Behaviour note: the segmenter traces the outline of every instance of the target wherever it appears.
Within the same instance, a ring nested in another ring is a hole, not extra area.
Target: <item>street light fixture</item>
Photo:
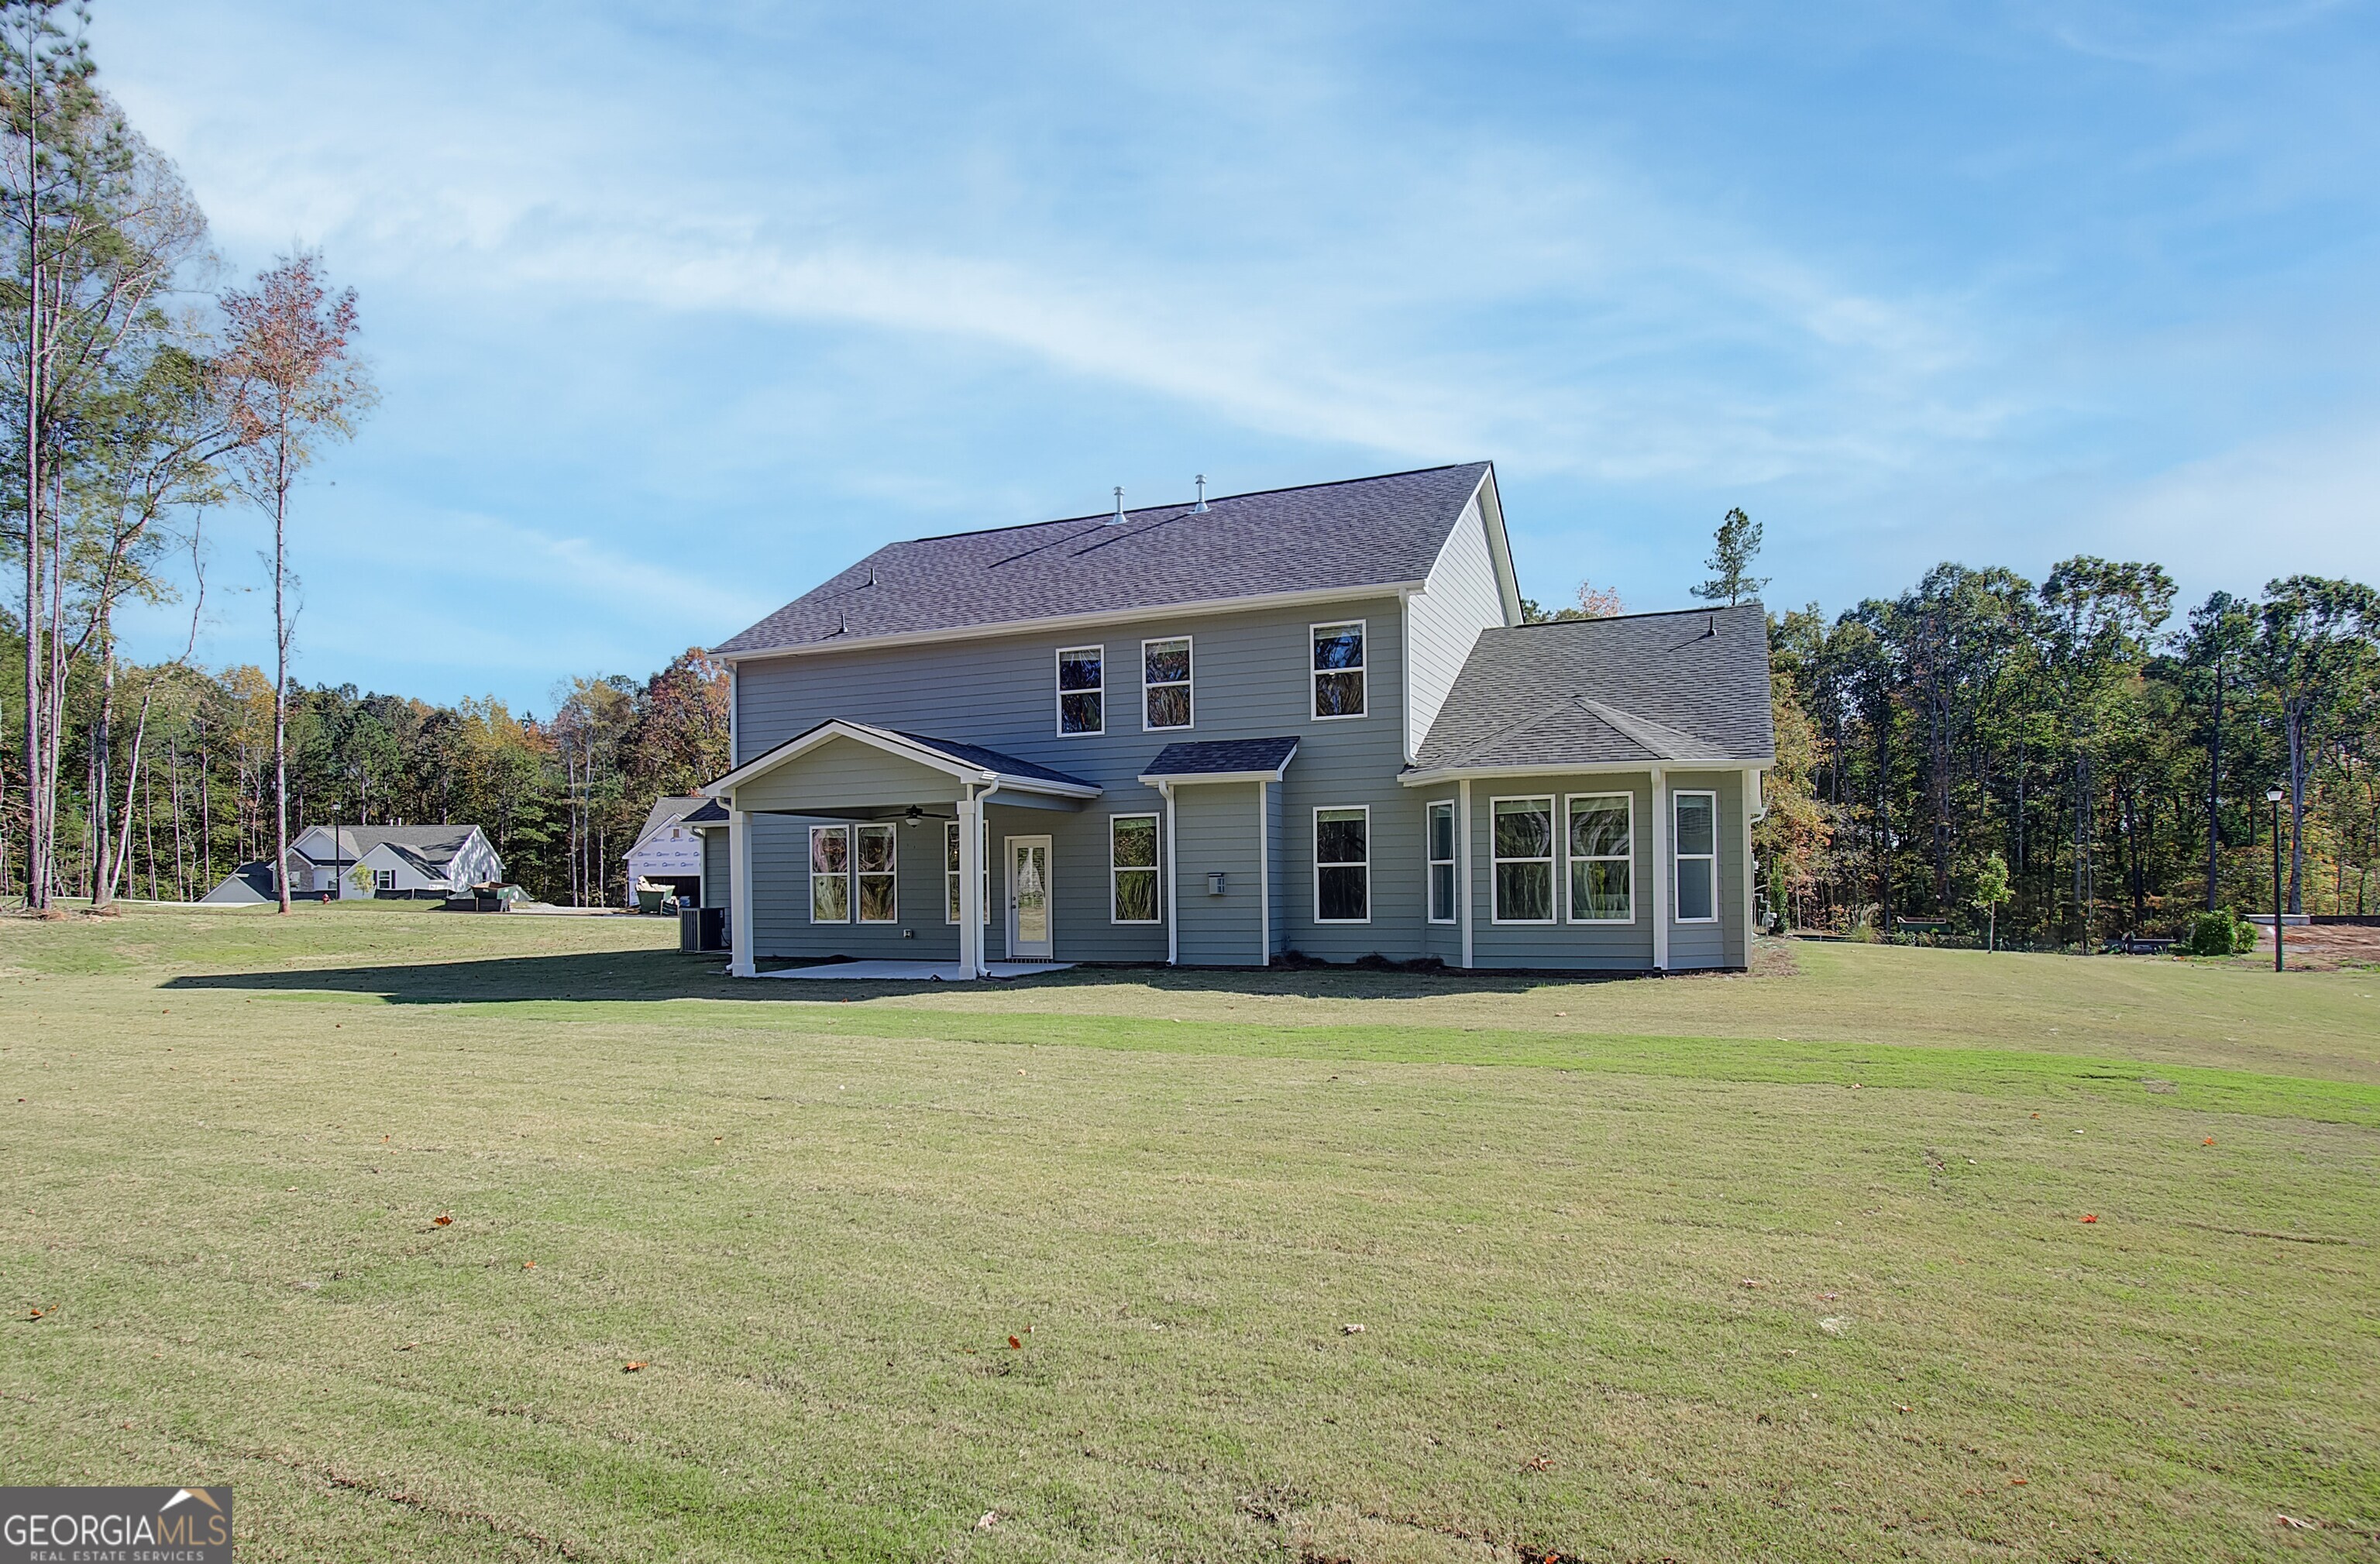
[[[2272,816],[2272,876],[2275,932],[2275,968],[2277,973],[2285,971],[2285,944],[2280,830],[2280,805],[2284,795],[2282,790],[2277,787],[2266,792]]]

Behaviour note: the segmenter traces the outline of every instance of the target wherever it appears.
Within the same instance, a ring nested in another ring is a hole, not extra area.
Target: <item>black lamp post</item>
[[[2275,965],[2277,973],[2285,971],[2285,940],[2282,892],[2282,862],[2280,830],[2282,790],[2274,787],[2267,792],[2272,816],[2272,879],[2276,945]]]

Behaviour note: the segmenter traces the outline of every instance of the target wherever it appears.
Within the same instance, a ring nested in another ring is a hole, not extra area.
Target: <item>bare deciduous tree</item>
[[[285,868],[289,842],[287,780],[288,668],[294,617],[290,611],[287,527],[291,491],[326,438],[350,437],[357,418],[376,402],[376,391],[354,347],[358,315],[354,289],[331,292],[317,251],[298,250],[261,274],[251,289],[227,291],[221,298],[226,333],[215,373],[226,420],[237,443],[228,461],[237,489],[273,519],[272,563],[276,648],[273,752],[276,823],[273,863],[281,912],[291,907]]]

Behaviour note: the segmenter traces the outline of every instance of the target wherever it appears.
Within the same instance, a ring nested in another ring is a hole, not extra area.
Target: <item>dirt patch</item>
[[[2286,928],[2287,959],[2290,967],[2321,970],[2380,968],[2380,927],[2353,925],[2311,925]],[[2272,932],[2267,928],[2259,931],[2258,949],[2264,962],[2269,964],[2272,954]]]

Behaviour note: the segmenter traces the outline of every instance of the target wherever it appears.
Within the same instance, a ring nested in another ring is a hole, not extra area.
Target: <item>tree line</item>
[[[505,863],[507,876],[542,900],[576,904],[620,904],[626,894],[621,861],[657,796],[688,794],[728,768],[727,679],[723,669],[694,649],[648,678],[581,677],[561,686],[552,716],[515,712],[496,697],[443,705],[345,686],[291,687],[283,713],[285,767],[276,771],[273,675],[251,664],[211,672],[184,661],[115,668],[116,700],[141,712],[141,721],[109,725],[101,720],[109,699],[99,667],[79,666],[66,695],[54,894],[106,903],[117,897],[195,901],[245,862],[272,861],[280,837],[276,777],[285,777],[289,818],[300,824],[480,824]],[[22,895],[26,873],[21,830],[0,856],[0,896]],[[103,796],[103,778],[119,782]]]
[[[1943,563],[1898,597],[1871,599],[1831,618],[1816,604],[1768,617],[1777,755],[1754,836],[1759,888],[1773,919],[1786,927],[1888,936],[1919,924],[1925,937],[2089,950],[2118,935],[2182,935],[2198,911],[2268,912],[2275,831],[2283,851],[2283,899],[2290,914],[2380,915],[2380,593],[2360,583],[2301,574],[2273,580],[2253,599],[2219,590],[2177,619],[2175,583],[2159,564],[2078,556],[2056,564],[2038,584],[2009,569]],[[1730,603],[1756,599],[1762,528],[1739,507],[1721,520],[1696,598]],[[1530,619],[1594,617],[1623,612],[1615,595],[1582,581],[1576,605],[1553,613],[1524,601]]]

